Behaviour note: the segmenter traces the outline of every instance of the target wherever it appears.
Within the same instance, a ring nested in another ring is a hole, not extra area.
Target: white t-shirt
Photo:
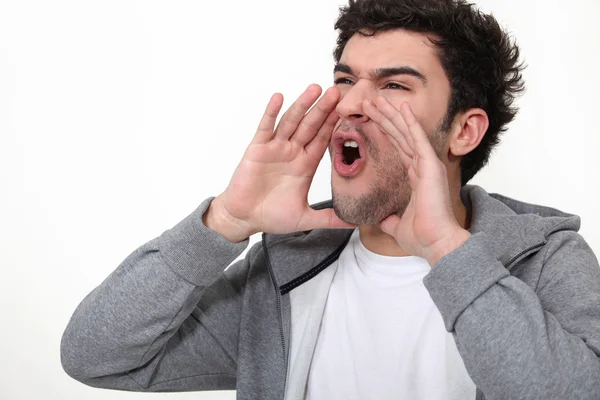
[[[425,259],[418,257],[391,257],[378,255],[367,250],[361,242],[357,228],[338,260],[339,265],[330,289],[308,378],[306,400],[334,399],[355,400],[377,399],[442,400],[466,400],[475,398],[476,388],[466,370],[451,334],[446,331],[440,314],[423,283],[424,276],[431,270]]]

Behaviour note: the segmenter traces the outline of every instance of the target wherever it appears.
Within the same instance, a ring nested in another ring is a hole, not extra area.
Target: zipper
[[[505,269],[509,269],[513,263],[514,263],[520,258],[524,255],[534,250],[542,247],[546,245],[547,241],[545,239],[544,241],[532,246],[531,246],[520,252],[509,260],[505,265]]]
[[[276,283],[272,265],[269,256],[266,244],[265,235],[263,232],[262,239],[262,245],[266,260],[269,272],[276,294],[276,299],[279,319],[280,327],[280,333],[281,341],[285,363],[284,395],[283,399],[285,400],[287,393],[287,383],[288,367],[289,361],[286,355],[287,354],[285,342],[283,323],[283,312],[281,302],[281,293]]]
[[[324,260],[318,265],[299,277],[281,286],[280,289],[281,294],[284,295],[312,278],[317,275],[322,271],[329,266],[338,259],[340,254],[347,245],[352,235],[349,235],[345,241],[332,253]]]
[[[285,364],[284,396],[283,400],[287,400],[288,380],[288,373],[290,358],[290,353],[286,350],[283,322],[283,311],[281,303],[281,299],[282,295],[287,293],[297,286],[303,283],[310,278],[306,278],[307,275],[314,276],[333,263],[338,258],[340,253],[344,249],[351,237],[351,234],[348,237],[341,246],[340,246],[321,263],[304,275],[284,285],[279,288],[276,283],[272,265],[269,256],[267,249],[265,235],[263,232],[262,239],[262,245],[265,256],[268,269],[274,288],[276,292],[277,306],[279,313],[280,331],[282,347],[284,352]]]

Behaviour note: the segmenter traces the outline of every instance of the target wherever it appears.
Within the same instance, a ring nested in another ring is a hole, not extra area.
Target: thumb
[[[358,225],[346,222],[340,219],[335,213],[334,209],[316,210],[310,209],[303,221],[299,230],[324,229],[345,229],[354,228]]]
[[[387,234],[394,237],[396,229],[400,223],[402,218],[395,214],[392,214],[381,221],[379,225],[382,231]]]

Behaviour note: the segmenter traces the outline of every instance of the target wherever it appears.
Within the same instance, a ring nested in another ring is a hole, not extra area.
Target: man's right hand
[[[308,192],[316,170],[329,144],[333,130],[339,118],[335,109],[340,97],[340,91],[334,87],[329,89],[311,110],[307,112],[319,97],[322,89],[314,83],[303,93],[283,116],[275,129],[276,120],[283,104],[283,95],[277,94],[273,95],[252,141],[248,147],[226,190],[212,201],[204,217],[205,225],[220,233],[231,242],[239,242],[258,232],[281,234],[320,228],[351,228],[357,226],[345,222],[338,218],[332,209],[318,210],[311,209],[308,202]]]

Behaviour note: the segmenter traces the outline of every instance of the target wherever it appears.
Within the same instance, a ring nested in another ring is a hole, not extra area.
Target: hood
[[[473,185],[465,185],[461,191],[461,199],[471,216],[471,225],[469,231],[472,233],[485,232],[489,240],[489,247],[504,265],[529,248],[538,246],[546,242],[553,233],[566,230],[578,231],[580,227],[580,218],[575,215],[566,213],[553,208],[527,203],[497,194],[488,194],[483,188]]]

